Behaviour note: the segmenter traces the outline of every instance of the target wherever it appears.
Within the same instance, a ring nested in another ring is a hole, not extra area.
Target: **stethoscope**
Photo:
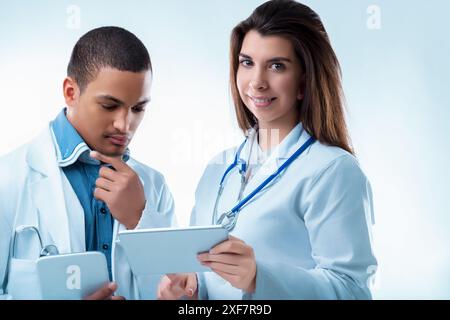
[[[12,257],[15,258],[17,236],[25,231],[30,230],[28,231],[33,231],[35,235],[37,235],[39,242],[40,248],[39,257],[42,257],[54,255],[58,255],[59,253],[58,248],[54,245],[52,244],[44,246],[43,243],[40,233],[37,227],[28,225],[22,225],[18,227],[17,227],[14,234],[13,241]]]
[[[240,197],[238,202],[231,210],[221,214],[215,223],[221,225],[230,232],[234,229],[240,209],[257,194],[268,184],[279,175],[311,145],[317,140],[313,137],[311,137],[295,152],[272,174],[266,179],[247,196],[241,200]],[[241,175],[241,194],[246,181],[247,164],[240,156],[242,150],[248,141],[247,137],[236,152],[233,163],[226,169],[219,184],[219,189],[217,193],[212,219],[214,225],[214,221],[217,215],[218,204],[222,195],[224,188],[224,183],[226,178],[233,168],[239,166],[239,172]]]

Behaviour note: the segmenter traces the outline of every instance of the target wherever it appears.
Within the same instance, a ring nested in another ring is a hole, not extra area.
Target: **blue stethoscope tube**
[[[217,220],[217,224],[222,224],[230,232],[235,226],[238,214],[241,208],[282,172],[306,150],[310,146],[317,140],[313,137],[311,137],[293,154],[271,175],[266,179],[246,197],[240,201],[229,211],[222,214]],[[224,181],[232,169],[237,166],[240,161],[240,154],[248,139],[245,140],[238,149],[235,156],[234,161],[226,170],[221,179],[214,207],[213,218],[213,224],[217,211],[218,203],[224,188]],[[245,163],[241,163],[240,174],[243,175],[247,169]]]

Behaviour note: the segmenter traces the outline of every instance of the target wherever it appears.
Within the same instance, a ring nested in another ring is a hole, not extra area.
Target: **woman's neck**
[[[258,142],[262,150],[265,151],[269,150],[279,145],[298,123],[298,120],[288,122],[282,125],[278,125],[275,123],[267,123],[259,122],[258,138]]]

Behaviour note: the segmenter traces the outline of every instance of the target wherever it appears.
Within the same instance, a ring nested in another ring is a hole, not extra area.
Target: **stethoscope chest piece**
[[[276,178],[295,160],[310,146],[316,141],[314,137],[310,137],[307,141],[288,158],[274,173],[269,176],[257,187],[243,199],[241,201],[241,197],[246,181],[246,177],[244,177],[247,169],[247,163],[246,163],[240,159],[240,154],[247,141],[247,138],[238,149],[235,155],[234,161],[225,171],[219,183],[219,190],[216,197],[213,212],[213,224],[216,216],[219,200],[223,192],[225,179],[230,172],[234,167],[239,166],[239,172],[241,175],[241,189],[239,195],[239,202],[229,211],[224,213],[218,218],[217,223],[229,231],[233,230],[236,224],[239,213],[242,207],[269,184],[273,180]]]
[[[229,211],[222,214],[217,221],[217,225],[218,224],[222,225],[225,229],[229,231],[233,230],[236,224],[238,215],[234,212],[233,211]]]

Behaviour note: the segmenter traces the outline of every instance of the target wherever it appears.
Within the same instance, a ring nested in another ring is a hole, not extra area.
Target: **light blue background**
[[[316,0],[306,1],[322,18],[342,66],[345,90],[348,104],[348,121],[358,157],[373,186],[376,215],[374,234],[376,252],[380,265],[379,276],[375,285],[374,296],[379,299],[450,299],[450,218],[448,206],[450,171],[450,100],[449,96],[450,54],[450,2],[445,0],[415,1]],[[181,224],[186,224],[193,201],[194,188],[207,161],[216,152],[239,141],[228,89],[228,43],[230,31],[235,24],[248,16],[261,1],[174,0],[170,1],[2,1],[0,5],[0,99],[1,103],[0,154],[10,151],[33,136],[63,106],[62,83],[71,49],[79,37],[92,28],[104,25],[116,25],[124,27],[135,33],[148,46],[155,69],[152,103],[145,121],[132,146],[132,152],[140,160],[150,164],[165,174],[177,202],[177,213]],[[381,10],[381,30],[370,30],[367,26],[369,5],[378,5]],[[69,5],[77,5],[81,10],[81,28],[73,30],[67,27]],[[231,131],[235,132],[232,140],[228,140]]]

